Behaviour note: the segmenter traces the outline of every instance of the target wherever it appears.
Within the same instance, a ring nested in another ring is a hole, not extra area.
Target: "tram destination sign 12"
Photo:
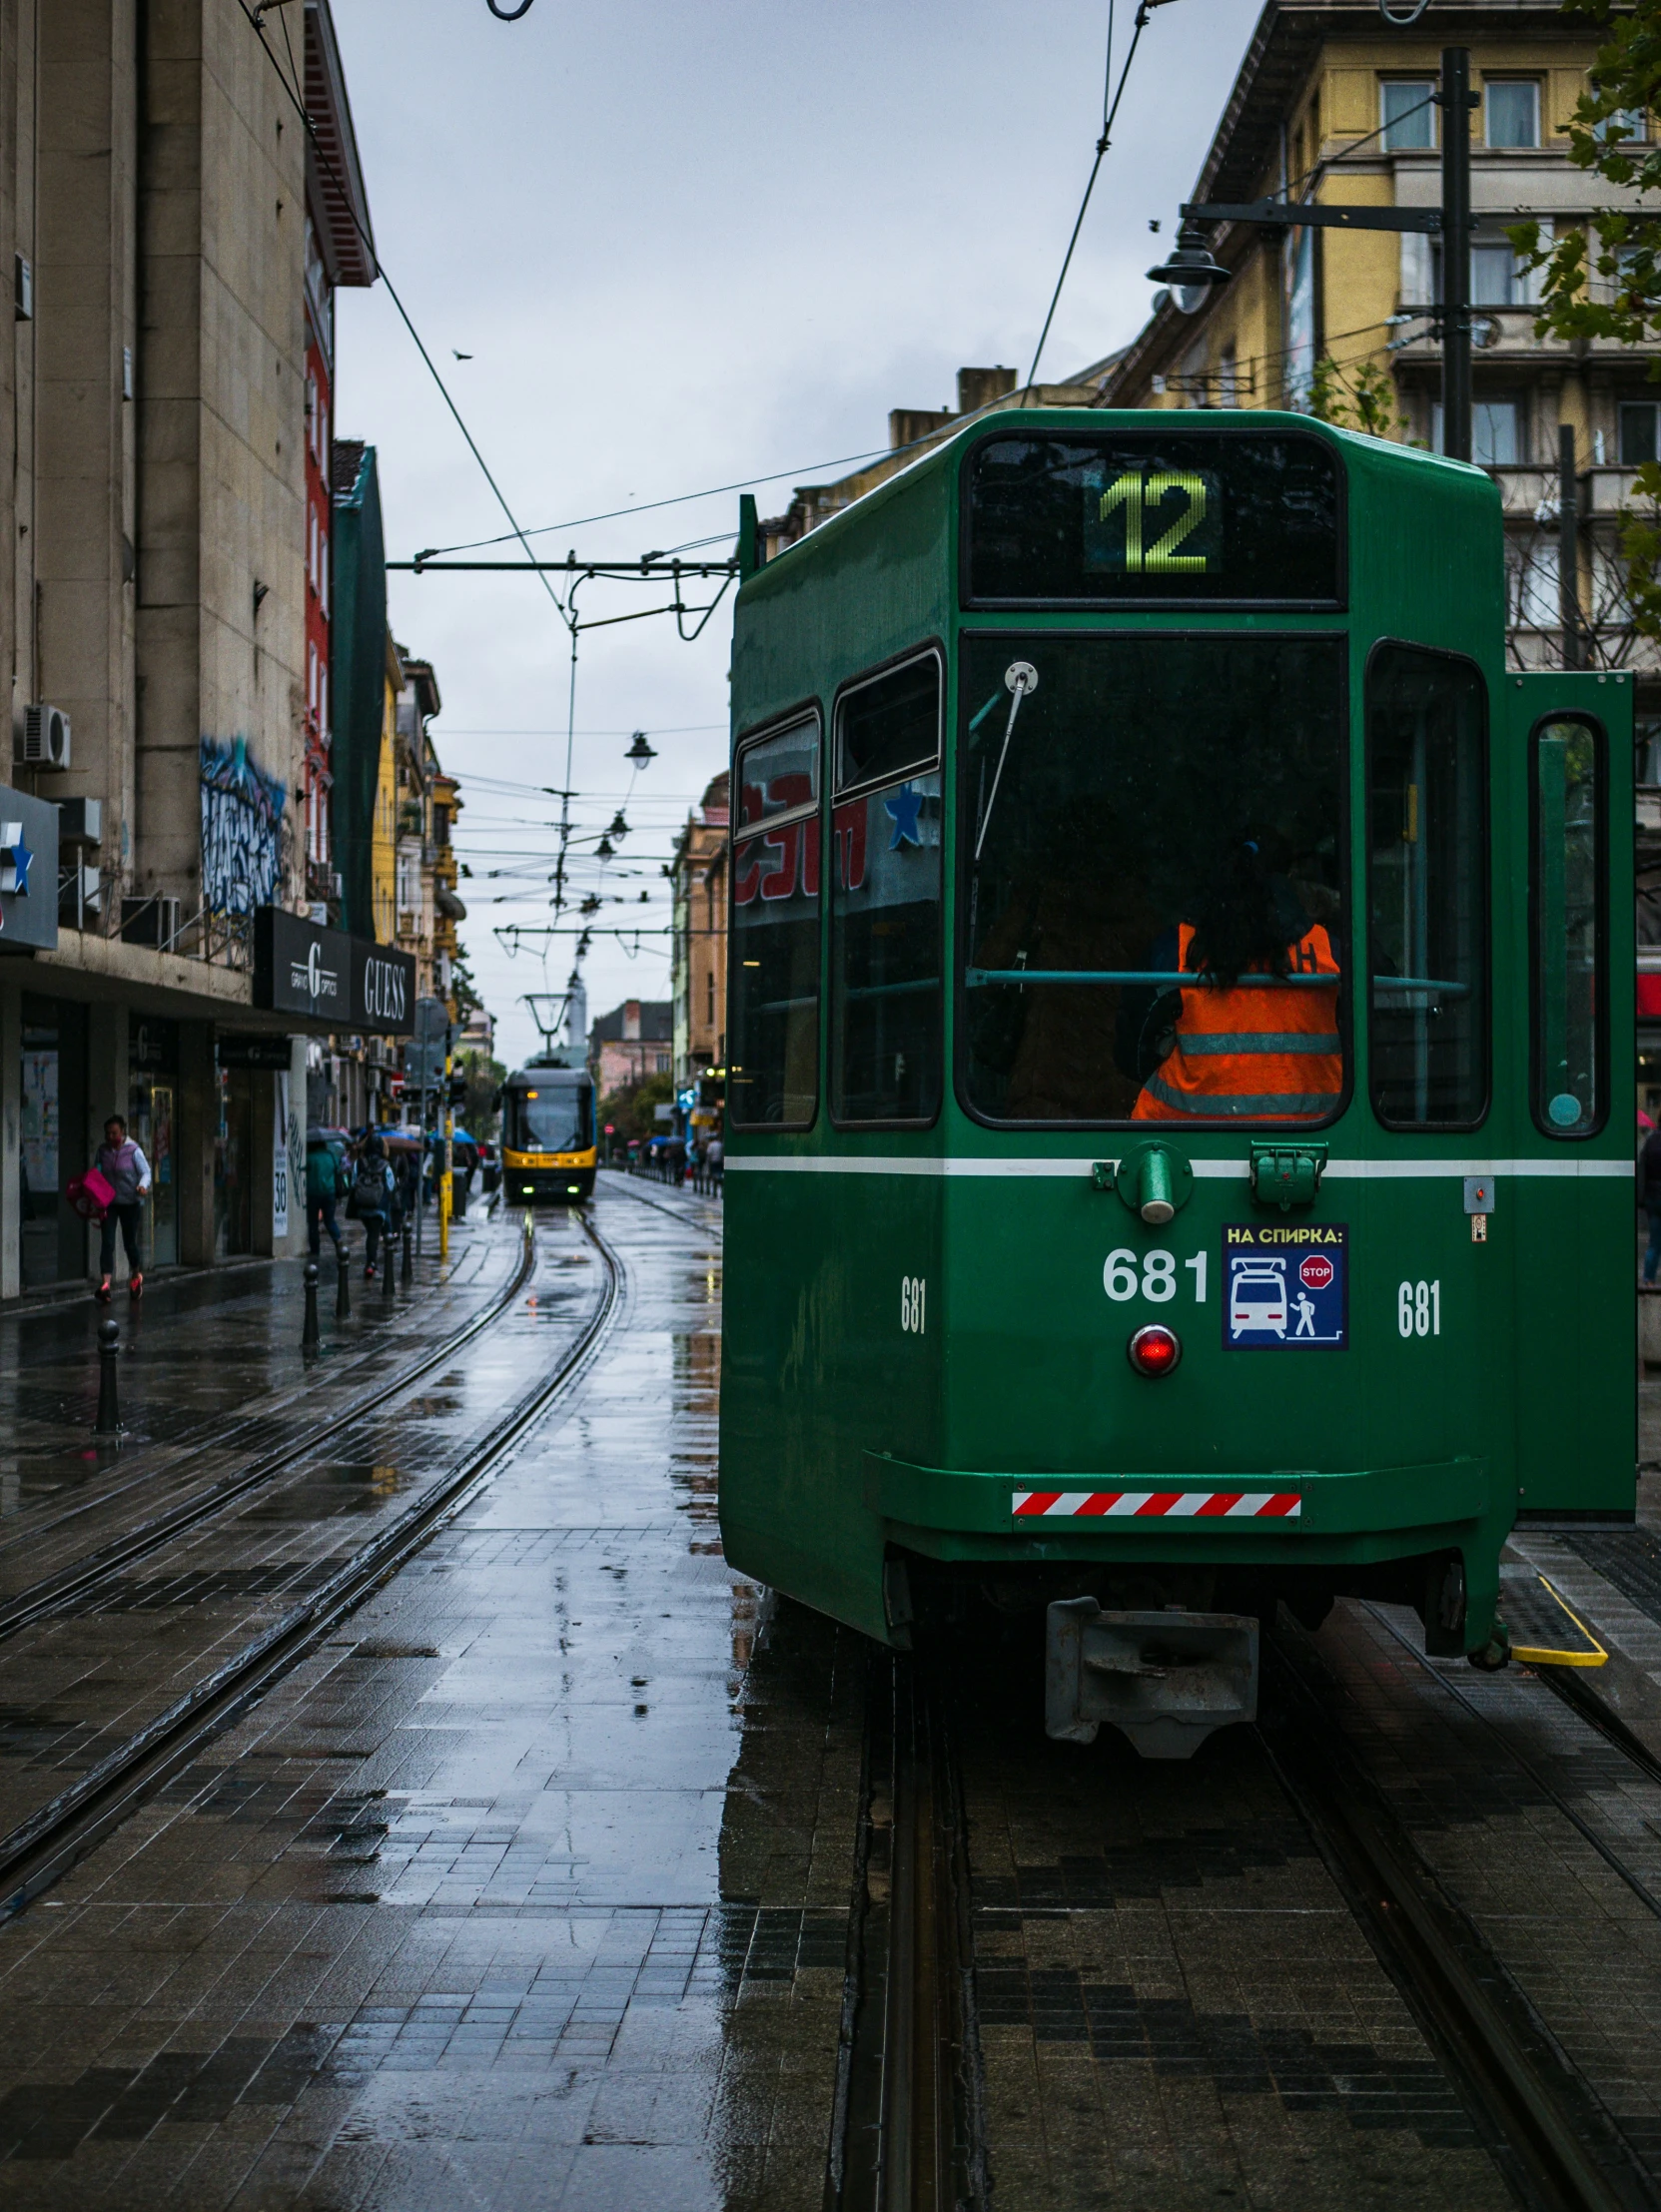
[[[1245,605],[1333,610],[1343,603],[1343,474],[1338,452],[1313,432],[1171,430],[986,436],[966,461],[964,597],[974,605]]]

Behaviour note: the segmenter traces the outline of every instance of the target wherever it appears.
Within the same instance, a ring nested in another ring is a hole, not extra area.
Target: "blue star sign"
[[[25,844],[22,824],[5,824],[0,834],[4,841],[0,846],[0,891],[23,897],[28,896],[28,872],[35,854]]]
[[[921,848],[923,842],[918,825],[922,796],[909,781],[883,801],[885,810],[895,825],[888,850],[896,851],[907,845]]]

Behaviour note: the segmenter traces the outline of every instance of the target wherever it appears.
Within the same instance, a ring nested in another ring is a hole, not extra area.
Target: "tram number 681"
[[[1116,1302],[1127,1302],[1139,1294],[1155,1303],[1169,1303],[1178,1293],[1178,1260],[1172,1251],[1157,1247],[1140,1254],[1126,1246],[1111,1251],[1105,1261],[1103,1278],[1106,1294]],[[1194,1276],[1195,1302],[1207,1301],[1208,1255],[1204,1250],[1181,1262]]]
[[[1400,1338],[1439,1336],[1441,1320],[1440,1305],[1440,1279],[1433,1281],[1401,1281],[1397,1294],[1397,1324]]]
[[[900,1321],[903,1332],[921,1334],[925,1332],[926,1310],[926,1278],[902,1276]]]

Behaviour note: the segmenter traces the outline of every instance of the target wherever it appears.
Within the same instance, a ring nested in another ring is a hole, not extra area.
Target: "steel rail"
[[[158,1465],[139,1462],[127,1481],[96,1493],[0,1541],[0,1559],[77,1519],[111,1505],[131,1491],[174,1476],[211,1451],[223,1451],[249,1432],[264,1426],[305,1401],[309,1386],[304,1381],[299,1387],[264,1404],[228,1427],[216,1427],[217,1416],[210,1414],[167,1441],[182,1447],[178,1459]],[[501,1298],[444,1341],[444,1348],[403,1371],[387,1388],[396,1391],[465,1339],[465,1331],[486,1324],[512,1294],[512,1286]],[[347,1382],[361,1371],[374,1366],[383,1346],[377,1345],[355,1354],[334,1372],[336,1382]],[[361,1408],[380,1401],[380,1392],[372,1399],[356,1401]],[[375,1327],[384,1327],[384,1314],[375,1309]]]
[[[1445,1891],[1398,1817],[1341,1746],[1304,1674],[1278,1634],[1265,1644],[1303,1713],[1296,1719],[1285,1709],[1259,1720],[1257,1734],[1268,1764],[1462,2100],[1500,2171],[1530,2212],[1641,2212],[1656,2202],[1651,2180],[1596,2092],[1570,2060],[1469,1916]]]
[[[533,1233],[524,1234],[518,1264],[508,1284],[488,1306],[382,1385],[241,1472],[226,1476],[36,1583],[0,1605],[0,1643],[38,1620],[64,1609],[108,1579],[293,1466],[322,1443],[387,1404],[500,1318],[511,1305],[528,1278],[534,1262]],[[88,1504],[108,1503],[124,1494],[125,1487]]]
[[[630,1195],[670,1218],[702,1233],[719,1238],[723,1233],[723,1224],[705,1222],[663,1200],[649,1196],[635,1186],[635,1178],[629,1177],[624,1170],[607,1170],[620,1176],[619,1187],[627,1189]],[[722,1201],[701,1198],[701,1194],[693,1193],[705,1204],[718,1204]]]
[[[247,1645],[26,1822],[0,1839],[0,1919],[13,1917],[111,1833],[346,1619],[483,1485],[495,1465],[589,1364],[617,1311],[625,1278],[621,1260],[585,1217],[581,1224],[605,1266],[605,1280],[594,1310],[567,1352],[458,1463],[454,1469],[372,1540],[326,1584]]]
[[[841,2123],[833,2142],[828,2194],[838,2212],[955,2212],[987,2203],[976,2053],[964,1817],[943,1700],[922,1659],[876,1654],[867,1720],[861,1825],[856,1856],[859,1884],[852,1924],[837,2098]]]

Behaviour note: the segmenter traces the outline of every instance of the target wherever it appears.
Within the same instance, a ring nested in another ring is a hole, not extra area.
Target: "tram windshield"
[[[591,1092],[586,1086],[556,1089],[542,1088],[509,1094],[512,1104],[507,1142],[512,1148],[532,1151],[563,1152],[585,1149],[594,1142],[591,1125]]]
[[[967,888],[963,1085],[967,1105],[984,1118],[1029,1123],[1321,1121],[1338,1111],[1347,1075],[1344,744],[1344,637],[1050,635],[971,636],[964,640],[961,865]]]

